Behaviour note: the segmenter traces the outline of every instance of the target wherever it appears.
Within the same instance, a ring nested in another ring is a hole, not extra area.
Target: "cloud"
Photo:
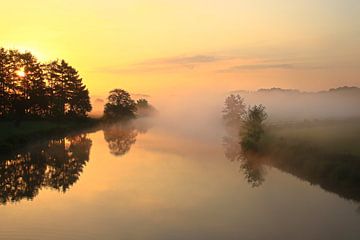
[[[97,71],[115,74],[124,74],[160,72],[175,71],[183,69],[191,71],[198,67],[207,65],[213,68],[212,72],[223,73],[233,73],[245,71],[257,71],[271,69],[294,70],[300,69],[315,70],[324,68],[324,66],[311,66],[311,64],[290,58],[245,58],[238,55],[227,53],[207,54],[173,56],[175,57],[149,59],[141,62],[135,63],[125,67],[117,66],[98,69]],[[217,66],[223,66],[219,69],[213,69]]]
[[[148,72],[167,71],[167,70],[176,69],[180,67],[190,70],[194,70],[197,65],[223,61],[232,58],[230,57],[211,55],[193,55],[191,56],[178,56],[167,58],[163,58],[151,59],[141,62],[133,64],[127,67],[118,67],[116,66],[112,67],[108,67],[98,68],[96,71],[116,74],[125,73]]]
[[[149,60],[144,62],[140,63],[140,65],[165,64],[176,64],[180,65],[195,64],[207,63],[221,61],[227,58],[225,57],[209,55],[195,55],[193,56],[181,56],[169,58],[165,58]]]
[[[218,71],[219,72],[236,72],[250,70],[257,70],[276,69],[293,69],[296,67],[292,64],[268,64],[261,63],[257,64],[253,64],[241,65],[234,66]]]
[[[146,69],[170,69],[180,67],[178,66],[183,67],[187,69],[192,70],[198,65],[203,64],[218,62],[232,58],[231,57],[211,55],[210,55],[195,55],[191,56],[177,56],[168,58],[164,58],[152,59],[142,62],[133,65],[138,67],[142,67]]]

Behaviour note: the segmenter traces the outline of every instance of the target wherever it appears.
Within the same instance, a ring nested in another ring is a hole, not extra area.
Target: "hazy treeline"
[[[239,94],[244,98],[248,104],[258,104],[265,103],[269,116],[269,120],[273,122],[284,121],[299,121],[325,119],[342,119],[347,118],[360,117],[360,109],[358,106],[360,102],[360,88],[354,87],[341,87],[325,91],[313,92],[303,92],[296,90],[275,88],[269,89],[261,89],[253,92],[245,91],[234,91],[233,94]]]
[[[7,50],[0,47],[0,119],[18,120],[27,119],[53,119],[72,118],[85,117],[92,108],[90,103],[89,92],[83,82],[76,69],[63,60],[56,60],[45,64],[40,62],[29,52],[22,53],[17,50]]]

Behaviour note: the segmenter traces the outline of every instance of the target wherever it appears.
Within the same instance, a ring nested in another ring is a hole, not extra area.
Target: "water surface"
[[[231,160],[231,147],[224,142],[225,132],[219,128],[206,132],[197,126],[184,129],[180,126],[172,129],[164,124],[147,125],[137,123],[128,125],[115,125],[95,132],[83,133],[36,144],[11,156],[4,156],[0,168],[1,177],[0,239],[221,239],[360,239],[360,220],[358,194],[358,186],[348,190],[348,195],[342,193],[333,188],[326,188],[323,183],[305,174],[295,166],[279,161],[271,161],[271,156],[265,162],[252,162],[244,168],[244,162]]]

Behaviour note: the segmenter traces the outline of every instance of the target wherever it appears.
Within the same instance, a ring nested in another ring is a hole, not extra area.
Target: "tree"
[[[43,93],[46,88],[42,65],[38,61],[31,53],[27,52],[23,54],[19,53],[19,56],[22,67],[23,75],[17,74],[21,81],[22,92],[25,103],[25,116],[34,118],[35,117],[40,118],[44,116],[46,110],[48,105],[46,95]]]
[[[63,60],[59,61],[54,61],[47,65],[47,76],[49,87],[50,106],[53,117],[58,118],[62,118],[66,116],[71,117],[86,117],[87,112],[91,111],[92,107],[91,108],[89,93],[82,81],[77,71],[66,62]]]
[[[138,108],[148,108],[149,106],[149,104],[147,100],[143,98],[139,99],[138,99],[136,103]]]
[[[8,77],[7,79],[8,73],[8,56],[7,52],[4,48],[0,48],[0,104],[0,118],[4,118],[6,116],[9,109],[9,96],[7,83]]]
[[[226,98],[225,103],[225,107],[223,110],[223,119],[226,125],[230,127],[237,127],[241,125],[244,120],[246,113],[246,106],[243,99],[240,95],[236,95],[232,94]]]
[[[22,53],[17,50],[7,50],[0,47],[0,118],[14,120],[18,123],[23,119],[43,119],[54,118],[63,119],[66,117],[78,118],[79,117],[86,117],[91,108],[89,93],[81,78],[76,70],[63,60],[50,62],[49,64],[42,64],[29,52]]]
[[[124,90],[120,89],[115,89],[111,91],[110,90],[110,95],[108,97],[108,101],[105,105],[104,112],[104,118],[108,120],[122,120],[134,118],[136,110],[137,110],[135,101],[131,98],[130,94]]]
[[[149,104],[148,100],[144,99],[145,98],[141,98],[136,101],[137,113],[136,111],[137,116],[142,117],[147,117],[155,115],[157,112],[157,110],[150,104]]]
[[[242,139],[241,144],[244,150],[258,150],[258,146],[262,136],[263,136],[264,132],[264,128],[263,123],[267,118],[267,114],[265,111],[265,107],[262,105],[256,105],[252,107],[249,107],[244,123],[243,128],[240,133],[241,136],[242,134]]]

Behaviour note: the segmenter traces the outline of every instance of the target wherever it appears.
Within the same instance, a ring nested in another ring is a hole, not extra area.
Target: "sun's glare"
[[[20,77],[25,77],[26,75],[25,70],[26,69],[22,68],[16,71],[16,75]]]

